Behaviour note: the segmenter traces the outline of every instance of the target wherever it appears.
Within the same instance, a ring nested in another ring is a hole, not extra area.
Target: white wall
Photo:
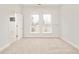
[[[64,38],[63,39],[69,42],[75,46],[79,47],[79,5],[63,5],[61,9],[61,19],[62,23],[61,21],[62,25],[61,23],[62,29],[62,36],[60,36]]]
[[[20,12],[20,7],[17,5],[6,5],[2,4],[1,6],[0,4],[0,49],[4,47],[8,44],[14,40],[9,39],[9,35],[8,37],[9,33],[9,17],[15,13],[16,12]]]
[[[57,28],[60,26],[59,21],[60,20],[59,17],[59,7],[54,5],[51,5],[47,6],[49,5],[43,6],[38,6],[32,5],[28,6],[30,5],[25,5],[23,9],[24,19],[24,37],[58,37],[59,35],[59,31],[60,33],[59,28]],[[30,33],[30,25],[31,21],[30,17],[31,19],[31,14],[35,12],[38,13],[42,12],[42,13],[46,12],[47,13],[52,13],[53,17],[52,16],[53,19],[52,20],[53,24],[51,25],[55,24],[59,24],[57,25],[58,27],[55,27],[55,30],[54,28],[53,33],[49,34],[48,33],[46,34],[47,33],[43,34],[45,33],[40,34],[42,33],[34,34]]]

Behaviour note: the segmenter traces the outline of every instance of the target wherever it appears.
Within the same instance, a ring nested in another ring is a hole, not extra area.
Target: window
[[[51,18],[51,14],[43,14],[43,33],[51,33],[52,31],[52,24],[51,21],[52,23]]]
[[[34,14],[33,13],[32,18],[31,31],[31,33],[40,33],[41,30],[42,32],[43,33],[52,33],[52,27],[51,14],[44,14],[40,15],[38,14]],[[39,19],[41,19],[40,16],[42,16],[42,20]],[[40,25],[40,22],[42,22],[42,25]]]
[[[51,15],[49,14],[43,14],[44,25],[45,24],[51,24]]]
[[[39,19],[39,15],[38,14],[34,14],[33,16],[32,14],[32,25],[31,32],[34,33],[39,33],[40,31]]]
[[[36,15],[32,15],[32,20],[33,24],[37,24],[39,21],[39,15],[37,13]]]

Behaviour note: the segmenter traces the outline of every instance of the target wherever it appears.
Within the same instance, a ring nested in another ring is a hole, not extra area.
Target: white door
[[[22,14],[21,13],[17,13],[15,14],[16,24],[16,35],[17,39],[21,39],[22,37],[22,29],[23,31],[22,25],[23,27],[22,23],[23,19],[22,21]]]
[[[9,19],[9,39],[11,40],[15,40],[16,38],[16,23],[15,16],[10,16]]]

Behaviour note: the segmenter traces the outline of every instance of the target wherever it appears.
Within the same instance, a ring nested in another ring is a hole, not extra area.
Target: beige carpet
[[[29,54],[61,54],[65,53],[63,54],[69,53],[67,54],[73,53],[71,54],[78,53],[79,53],[79,50],[73,47],[62,40],[61,39],[53,38],[24,38],[22,39],[17,41],[12,44],[10,45],[12,46],[10,46],[0,53],[7,54],[5,53],[14,54],[24,54],[22,53]]]

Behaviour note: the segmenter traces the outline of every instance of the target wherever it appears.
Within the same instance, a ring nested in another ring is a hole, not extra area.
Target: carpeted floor
[[[18,40],[12,44],[7,48],[3,51],[0,53],[5,54],[68,54],[66,53],[71,54],[79,53],[79,50],[68,44],[62,40],[61,39],[53,38],[24,38],[20,40]]]

